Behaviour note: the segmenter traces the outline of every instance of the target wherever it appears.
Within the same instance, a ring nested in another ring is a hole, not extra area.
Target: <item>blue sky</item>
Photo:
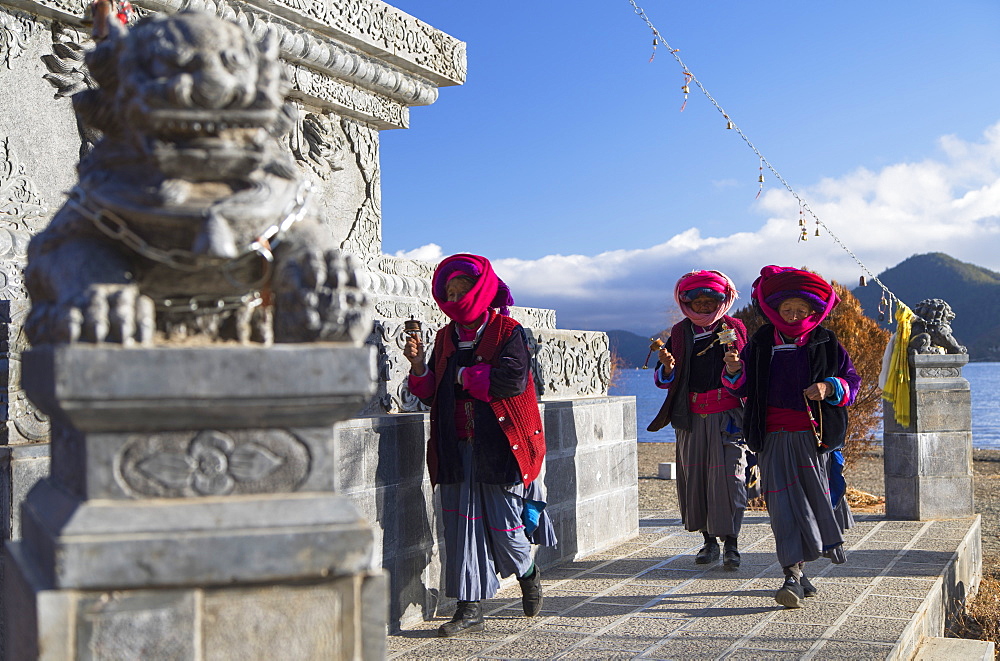
[[[798,243],[798,206],[769,172],[758,200],[758,159],[694,85],[683,113],[682,71],[662,44],[651,64],[652,34],[626,0],[478,3],[437,0],[399,0],[391,4],[468,43],[469,78],[464,86],[443,88],[435,105],[411,109],[411,129],[382,132],[383,251],[429,259],[464,251],[487,255],[511,286],[518,304],[556,309],[559,327],[606,330],[620,328],[646,334],[667,326],[673,316],[670,291],[678,276],[692,268],[717,268],[730,274],[744,292],[763,264],[806,266],[853,285],[861,269],[825,232]],[[876,274],[915,253],[937,250],[1000,272],[1000,2],[961,0],[948,3],[846,0],[838,3],[788,2],[672,2],[649,0],[639,4],[695,75],[754,144],[840,239]]]

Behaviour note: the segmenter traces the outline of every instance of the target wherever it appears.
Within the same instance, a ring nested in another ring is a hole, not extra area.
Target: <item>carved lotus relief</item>
[[[291,433],[281,430],[233,431],[228,433],[215,430],[205,430],[194,435],[179,433],[131,437],[119,453],[116,476],[125,490],[137,496],[182,497],[295,491],[308,475],[310,464],[309,449]]]

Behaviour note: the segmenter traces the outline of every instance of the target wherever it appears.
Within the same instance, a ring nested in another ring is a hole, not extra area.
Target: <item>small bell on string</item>
[[[759,183],[763,183],[765,182],[764,175],[762,174],[760,174],[758,180]]]
[[[820,231],[818,225],[815,230],[815,236],[820,236]]]
[[[806,228],[803,227],[799,238],[800,241],[807,241],[808,239],[808,234]]]
[[[688,94],[690,91],[689,87],[686,83],[685,85],[683,85],[681,89],[684,94]]]
[[[859,279],[859,286],[862,287],[868,286],[867,285],[866,279],[864,275],[861,275]]]
[[[801,227],[805,227],[806,224],[804,219],[800,214],[798,225]]]
[[[735,129],[735,126],[731,120],[727,120],[726,130],[727,129]]]

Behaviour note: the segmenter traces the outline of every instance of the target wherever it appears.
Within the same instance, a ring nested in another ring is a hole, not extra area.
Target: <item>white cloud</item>
[[[407,259],[425,261],[433,263],[439,262],[444,256],[441,246],[433,242],[409,251],[397,251],[393,256]]]
[[[757,230],[707,238],[693,227],[656,246],[637,250],[614,250],[594,255],[551,255],[534,260],[504,259],[494,261],[497,272],[509,283],[519,304],[557,309],[559,327],[585,329],[626,329],[647,334],[665,327],[672,316],[672,286],[678,276],[694,267],[725,270],[745,293],[738,305],[748,302],[749,285],[764,264],[805,266],[850,285],[862,271],[852,257],[821,228],[819,237],[814,236],[816,226],[808,215],[808,241],[798,241],[798,203],[784,190],[770,189],[762,195],[756,208],[764,217]],[[967,142],[950,135],[940,138],[941,158],[890,165],[876,171],[861,168],[837,178],[828,178],[797,191],[820,220],[876,274],[915,253],[940,252],[996,271],[1000,268],[1000,122],[985,131],[981,142]],[[439,246],[432,244],[400,255],[435,261],[441,258]]]

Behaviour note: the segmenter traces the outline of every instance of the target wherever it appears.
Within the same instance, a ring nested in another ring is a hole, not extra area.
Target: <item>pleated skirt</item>
[[[531,544],[554,546],[557,541],[551,520],[543,508],[536,528],[530,535],[526,534],[523,516],[525,501],[546,502],[541,475],[526,488],[523,484],[501,485],[479,483],[475,478],[472,446],[460,443],[465,478],[462,483],[440,485],[440,492],[445,543],[445,595],[464,601],[475,601],[493,597],[499,588],[498,576],[524,575],[532,565]]]
[[[759,455],[762,489],[766,502],[779,562],[782,567],[818,559],[823,551],[843,542],[843,531],[854,525],[847,502],[841,498],[835,510],[831,500],[827,469],[828,457],[818,455],[814,435],[810,432],[782,432],[770,432],[766,438],[763,450]]]
[[[738,444],[738,430],[742,424],[742,408],[737,408],[727,411],[703,415],[692,413],[691,431],[676,430],[676,454],[678,465],[678,478],[677,483],[679,507],[685,529],[689,531],[705,531],[716,537],[738,536],[747,500],[745,481],[746,460],[743,446]]]

